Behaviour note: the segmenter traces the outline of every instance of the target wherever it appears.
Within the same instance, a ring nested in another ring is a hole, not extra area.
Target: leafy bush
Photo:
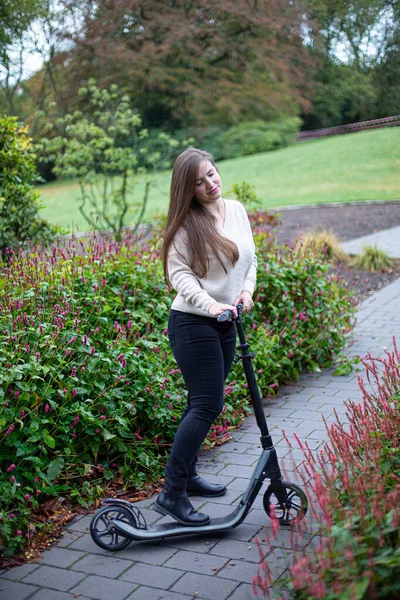
[[[310,232],[306,234],[296,242],[295,249],[296,254],[303,257],[310,256],[314,256],[324,261],[331,261],[335,263],[348,262],[349,256],[343,249],[336,235],[331,232],[325,230],[317,233]]]
[[[343,425],[338,418],[328,431],[328,441],[323,452],[313,452],[298,439],[305,457],[304,481],[310,480],[310,491],[315,500],[313,515],[319,524],[321,537],[318,545],[309,545],[303,553],[297,555],[289,568],[290,578],[280,582],[279,588],[286,587],[295,600],[366,600],[375,599],[396,600],[400,595],[400,480],[398,476],[400,465],[400,356],[394,339],[394,350],[386,353],[385,359],[363,359],[370,391],[359,376],[359,384],[363,394],[363,403],[348,402],[346,415],[349,425]],[[266,592],[270,582],[267,565],[263,563],[263,574],[254,583]]]
[[[243,180],[241,184],[234,183],[231,187],[226,194],[230,195],[234,195],[237,200],[241,202],[245,206],[247,210],[260,210],[262,206],[262,200],[257,194],[255,190],[255,186],[250,184]]]
[[[224,158],[234,158],[247,155],[251,155],[256,153],[269,151],[288,146],[294,142],[301,125],[301,120],[297,116],[276,121],[267,122],[262,120],[245,122],[229,129],[223,134],[221,142],[221,151]]]
[[[19,124],[16,117],[6,116],[0,116],[0,220],[1,224],[0,233],[0,254],[8,247],[16,247],[19,243],[30,240],[34,243],[43,242],[48,243],[54,238],[55,230],[39,217],[39,193],[33,189],[38,179],[35,169],[35,156],[32,151],[31,140],[27,133],[27,129]]]
[[[46,499],[67,494],[74,501],[87,506],[103,495],[110,481],[119,481],[121,486],[142,486],[160,478],[185,400],[184,384],[169,348],[166,329],[169,308],[173,295],[164,284],[158,252],[155,248],[138,249],[128,245],[97,243],[95,239],[86,248],[73,240],[70,248],[55,248],[49,253],[34,251],[28,256],[10,252],[9,265],[3,267],[0,288],[0,325],[3,336],[0,341],[0,429],[4,438],[0,453],[0,480],[3,491],[0,500],[0,531],[4,553],[10,554],[34,542],[35,532],[39,529],[38,508]],[[305,267],[288,251],[282,257],[272,245],[268,234],[257,235],[259,258],[259,289],[254,314],[245,316],[247,332],[254,321],[251,343],[256,352],[256,365],[261,386],[271,392],[282,382],[297,376],[300,368],[314,368],[328,362],[344,342],[352,309],[336,282],[325,277],[325,267],[310,259]],[[210,436],[223,435],[229,424],[238,424],[249,395],[240,363],[234,368],[227,382],[225,408]]]
[[[386,272],[393,270],[394,262],[385,251],[379,249],[375,246],[364,246],[361,253],[352,259],[351,265],[361,270],[375,272],[373,271]]]
[[[141,117],[133,106],[130,97],[123,93],[117,85],[113,84],[107,89],[98,89],[95,79],[89,79],[86,87],[79,88],[79,95],[85,100],[83,110],[61,116],[52,114],[48,114],[45,130],[52,137],[42,137],[37,147],[42,162],[54,163],[54,172],[57,176],[77,178],[80,188],[80,199],[79,210],[92,229],[111,229],[116,239],[121,242],[123,229],[133,222],[135,231],[141,222],[146,208],[150,183],[146,182],[142,197],[133,203],[128,200],[128,190],[135,185],[134,176],[144,173],[146,169],[160,168],[163,162],[169,158],[168,149],[179,147],[179,143],[163,132],[158,134],[156,148],[154,137],[151,154],[144,140],[148,137],[149,133],[142,125]],[[54,102],[50,109],[57,107]],[[137,158],[142,157],[141,164]],[[39,113],[42,118],[45,113]]]
[[[280,383],[298,379],[300,372],[305,369],[319,371],[321,367],[331,366],[334,355],[340,352],[346,335],[352,328],[352,318],[355,309],[347,291],[337,284],[336,276],[328,276],[328,266],[317,259],[310,257],[304,259],[295,255],[288,247],[280,251],[274,246],[272,238],[268,234],[260,233],[256,237],[259,264],[257,282],[252,340],[256,355],[257,366],[262,369],[261,384],[265,393],[269,388],[276,389]]]
[[[0,292],[0,322],[3,334],[0,344],[0,428],[3,438],[0,454],[2,493],[0,504],[3,552],[13,553],[35,530],[34,518],[29,522],[30,515],[45,498],[66,493],[85,506],[104,492],[104,487],[113,477],[121,477],[125,484],[140,486],[159,478],[186,398],[181,377],[169,347],[166,327],[171,298],[163,279],[161,264],[156,250],[143,252],[113,244],[98,245],[93,242],[87,256],[79,256],[75,249],[54,248],[50,253],[33,252],[27,257],[10,252],[9,265],[4,268]],[[243,387],[242,393],[227,398],[226,409],[216,428],[226,431],[227,423],[237,423],[236,409],[242,406],[246,391]]]

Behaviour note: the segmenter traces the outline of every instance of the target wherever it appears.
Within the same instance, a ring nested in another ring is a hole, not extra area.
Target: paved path
[[[364,246],[375,246],[379,249],[386,252],[391,258],[396,258],[400,259],[400,226],[397,226],[351,240],[347,242],[342,242],[341,244],[345,251],[353,255],[361,253]]]
[[[253,598],[251,585],[252,577],[257,574],[258,556],[254,538],[264,539],[265,527],[270,528],[269,520],[262,507],[261,493],[245,522],[237,528],[222,536],[177,539],[155,544],[133,543],[125,550],[113,554],[102,550],[93,543],[88,533],[90,516],[78,517],[69,526],[60,542],[44,553],[39,562],[28,564],[0,573],[0,600],[70,600],[74,598],[100,600],[247,600]],[[320,374],[304,374],[298,384],[282,388],[278,397],[266,403],[269,424],[282,466],[287,470],[290,478],[296,479],[296,466],[301,460],[302,454],[296,449],[291,452],[282,436],[281,427],[291,437],[295,431],[314,448],[321,446],[326,438],[323,416],[329,421],[333,418],[333,407],[343,416],[345,412],[344,401],[349,397],[356,400],[361,397],[355,372],[345,377],[334,377],[329,369]],[[260,453],[259,434],[253,417],[249,417],[240,430],[233,433],[231,442],[202,456],[201,471],[211,481],[225,482],[228,486],[228,494],[211,502],[195,500],[196,506],[213,516],[225,514],[238,499],[245,488]],[[384,347],[390,347],[392,336],[400,331],[400,278],[368,299],[360,306],[354,344],[347,353],[363,355],[370,351],[374,356],[382,355]],[[290,532],[280,532],[274,543],[274,549],[264,544],[271,570],[276,579],[284,572],[292,544]],[[159,517],[156,512],[149,510],[154,499],[139,502],[149,523],[155,522]]]

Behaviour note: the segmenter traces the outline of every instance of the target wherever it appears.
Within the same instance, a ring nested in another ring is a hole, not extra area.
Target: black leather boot
[[[226,486],[219,484],[213,484],[208,482],[196,474],[188,479],[186,491],[189,496],[195,495],[207,497],[216,497],[221,496],[225,494],[227,490]]]
[[[203,513],[196,511],[190,502],[187,494],[185,490],[177,488],[166,483],[164,489],[159,495],[153,506],[153,510],[163,515],[169,515],[183,525],[196,527],[205,525],[210,522],[210,517]]]

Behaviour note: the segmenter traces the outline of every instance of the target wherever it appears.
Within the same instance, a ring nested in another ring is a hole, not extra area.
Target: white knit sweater
[[[226,210],[224,227],[219,230],[223,235],[233,241],[238,247],[240,256],[234,267],[228,259],[223,257],[224,264],[227,270],[226,274],[218,260],[211,252],[209,256],[209,269],[205,278],[198,278],[189,267],[190,259],[187,241],[188,234],[183,227],[178,230],[171,245],[168,256],[168,273],[170,282],[177,293],[171,308],[179,311],[209,316],[208,309],[213,302],[232,304],[242,290],[247,290],[253,295],[256,281],[257,258],[255,254],[255,247],[251,229],[246,210],[240,202],[233,200],[225,200]]]

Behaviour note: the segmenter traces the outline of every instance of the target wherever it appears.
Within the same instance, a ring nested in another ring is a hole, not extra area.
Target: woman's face
[[[217,201],[221,196],[221,179],[218,172],[212,163],[208,160],[204,160],[199,165],[197,175],[194,197],[202,204],[207,204]]]

